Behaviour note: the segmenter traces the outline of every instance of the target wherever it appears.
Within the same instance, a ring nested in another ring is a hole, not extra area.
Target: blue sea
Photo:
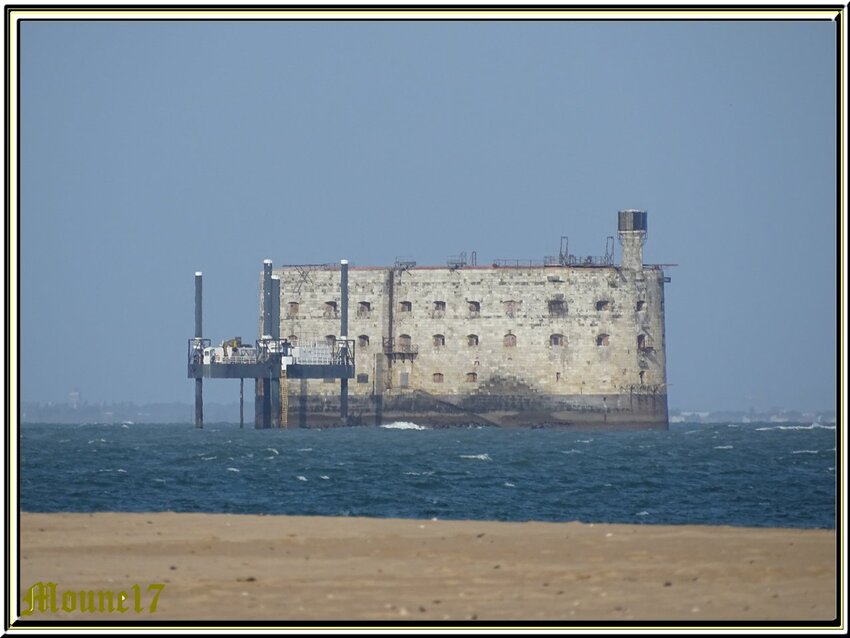
[[[652,524],[700,524],[769,527],[834,528],[836,523],[836,426],[814,423],[675,424],[667,431],[594,432],[548,429],[448,428],[427,429],[407,423],[355,428],[267,430],[210,424],[200,431],[189,424],[100,424],[60,425],[24,423],[20,430],[20,505],[25,512],[159,511],[461,519],[564,521]]]

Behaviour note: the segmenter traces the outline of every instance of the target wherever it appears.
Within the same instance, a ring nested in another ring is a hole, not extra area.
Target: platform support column
[[[202,272],[195,272],[195,338],[202,338]],[[203,428],[203,378],[195,378],[195,428]]]
[[[346,340],[348,332],[348,266],[348,261],[344,259],[341,262],[341,316],[340,339]],[[343,376],[340,380],[340,417],[342,425],[348,425],[348,378]]]
[[[270,418],[270,428],[281,428],[281,395],[280,390],[281,352],[272,357],[275,362],[275,368],[271,372],[269,392]],[[270,324],[268,328],[268,334],[279,343],[280,335],[280,277],[273,274],[270,278]]]
[[[267,372],[263,377],[256,380],[255,397],[255,429],[266,429],[271,427],[271,385],[269,376]],[[263,316],[261,338],[271,337],[272,289],[271,279],[272,273],[272,260],[266,258],[263,263],[263,275],[262,298]]]

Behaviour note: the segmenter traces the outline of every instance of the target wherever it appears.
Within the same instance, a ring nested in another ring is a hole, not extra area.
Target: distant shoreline
[[[805,419],[801,420],[746,420],[725,419],[716,421],[670,420],[670,426],[698,425],[702,426],[725,425],[809,425],[814,424],[826,427],[834,427],[837,422],[828,420],[818,421]],[[72,426],[105,425],[111,426],[120,425],[169,425],[194,427],[194,423],[186,420],[142,421],[125,420],[105,421],[43,421],[21,420],[19,425],[63,425]],[[205,420],[204,427],[215,426],[232,426],[238,428],[240,422],[225,420],[220,421],[210,420]],[[309,426],[305,429],[295,425],[279,429],[288,429],[292,430],[337,427],[344,426]],[[547,429],[578,429],[571,426],[547,426]],[[253,421],[244,423],[244,429],[255,429]],[[388,424],[380,426],[375,426],[371,424],[345,427],[381,427]],[[511,427],[512,430],[535,429],[531,427]],[[594,426],[583,426],[587,430],[594,430]],[[423,429],[438,429],[424,426]],[[446,426],[450,427],[465,427],[463,426]],[[498,428],[500,426],[486,426]]]

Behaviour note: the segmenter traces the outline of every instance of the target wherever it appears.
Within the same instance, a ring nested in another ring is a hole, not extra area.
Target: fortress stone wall
[[[356,378],[349,382],[349,412],[351,423],[384,423],[400,420],[432,425],[479,424],[510,426],[602,426],[667,427],[667,409],[664,316],[664,272],[660,266],[642,265],[641,250],[644,233],[620,232],[623,249],[622,265],[565,265],[526,267],[485,266],[441,267],[349,267],[349,335],[355,342]],[[296,343],[340,338],[340,267],[322,268],[280,268],[280,336]],[[293,380],[288,383],[288,425],[329,425],[339,423],[339,380]]]

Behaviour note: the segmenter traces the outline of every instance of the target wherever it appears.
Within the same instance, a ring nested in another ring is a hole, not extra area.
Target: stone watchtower
[[[642,249],[646,239],[647,229],[647,211],[629,209],[618,212],[618,233],[620,242],[622,246],[622,268],[639,271],[643,268]]]

